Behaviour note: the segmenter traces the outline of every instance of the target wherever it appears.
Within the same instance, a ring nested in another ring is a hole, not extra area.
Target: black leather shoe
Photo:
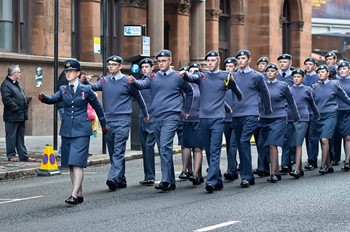
[[[290,167],[288,166],[284,166],[278,171],[282,174],[285,175],[292,171]]]
[[[180,175],[179,176],[180,179],[185,180],[187,179],[187,172],[182,171]]]
[[[261,171],[257,169],[254,169],[253,172],[253,174],[260,176],[258,177],[263,177],[270,176],[270,173],[269,172]]]
[[[66,203],[72,205],[77,205],[79,203],[77,198],[76,198],[72,196],[71,196],[66,200],[65,201]]]
[[[77,198],[78,203],[83,203],[84,202],[84,198],[79,196]]]
[[[276,183],[278,180],[277,176],[275,175],[277,174],[271,174],[269,178],[266,180],[271,183]]]
[[[212,193],[215,189],[215,187],[211,184],[207,184],[205,187],[205,188],[208,193]]]
[[[114,180],[110,179],[109,178],[106,182],[106,184],[109,188],[111,191],[115,191],[117,188],[117,184]]]
[[[250,182],[247,180],[242,180],[240,184],[240,185],[242,188],[246,188],[250,186]]]
[[[333,167],[330,168],[326,166],[321,166],[319,172],[320,174],[324,174],[333,173],[334,171]]]
[[[238,174],[236,173],[231,173],[233,174],[226,172],[224,174],[224,179],[227,181],[233,181],[237,179],[238,179]]]
[[[155,181],[154,183],[154,180],[148,180],[144,179],[146,180],[140,181],[141,186],[142,185],[150,186],[154,185]]]
[[[295,170],[293,170],[293,171],[288,174],[296,179],[299,179],[300,177],[300,173]]]
[[[160,182],[159,184],[155,185],[155,189],[166,191],[170,190],[174,190],[176,189],[176,185],[174,184],[170,184],[167,182]]]
[[[304,170],[301,170],[300,173],[300,177],[303,177],[304,175]]]
[[[193,176],[192,175],[189,179],[193,184],[194,185],[198,185],[204,182],[204,181],[203,177]]]
[[[350,169],[350,164],[349,163],[345,163],[343,167],[340,169],[344,171],[349,171]]]

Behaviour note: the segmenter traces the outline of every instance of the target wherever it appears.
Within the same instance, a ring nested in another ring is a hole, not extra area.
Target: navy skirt
[[[332,139],[333,135],[337,125],[337,112],[328,112],[326,113],[321,113],[321,119],[317,121],[316,120],[314,124],[315,126],[315,131],[316,129],[318,136],[319,134],[319,139],[323,138]]]
[[[183,147],[188,148],[203,148],[202,135],[201,137],[200,123],[198,122],[184,122],[183,125]]]
[[[61,167],[77,166],[79,167],[86,168],[87,166],[88,153],[90,140],[90,136],[84,136],[82,137],[62,137],[61,156]]]
[[[345,110],[343,111],[338,110],[337,113],[337,128],[339,132],[343,138],[347,136],[350,136],[350,111]]]
[[[261,138],[259,139],[263,139],[263,143],[265,147],[266,146],[272,145],[282,147],[284,143],[284,140],[287,128],[287,124],[286,117],[280,117],[278,118],[264,118],[260,119],[261,127]]]
[[[287,136],[288,145],[293,147],[298,146],[302,146],[304,141],[305,136],[307,132],[308,126],[309,123],[305,121],[302,121],[298,122],[290,122],[288,123]]]

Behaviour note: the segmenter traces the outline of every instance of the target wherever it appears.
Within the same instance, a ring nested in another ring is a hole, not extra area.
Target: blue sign
[[[131,72],[134,73],[138,73],[140,69],[138,64],[132,64],[130,67]]]

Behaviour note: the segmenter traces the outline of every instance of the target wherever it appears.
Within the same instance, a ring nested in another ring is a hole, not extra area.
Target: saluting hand
[[[135,81],[135,77],[131,75],[129,75],[128,80],[129,85],[130,84],[134,82]]]
[[[38,98],[42,103],[46,97],[46,95],[42,93],[39,93]]]
[[[103,125],[101,126],[103,134],[107,134],[107,130],[108,132],[106,125]]]
[[[182,78],[185,76],[186,71],[183,70],[179,72],[179,77]]]

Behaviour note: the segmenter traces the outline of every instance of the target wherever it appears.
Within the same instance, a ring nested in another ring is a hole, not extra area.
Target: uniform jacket
[[[103,109],[96,96],[89,85],[83,85],[79,83],[76,91],[73,96],[68,85],[60,86],[60,89],[54,94],[45,98],[43,102],[47,104],[54,104],[63,101],[64,115],[60,130],[60,135],[64,137],[71,137],[90,136],[92,132],[91,124],[87,112],[87,105],[89,102],[94,109],[99,119],[101,125],[105,125],[106,121]]]
[[[4,105],[3,120],[6,122],[22,122],[28,119],[28,105],[26,97],[23,89],[20,85],[18,81],[13,82],[15,81],[12,80],[7,76],[1,85],[1,89],[2,101]]]

